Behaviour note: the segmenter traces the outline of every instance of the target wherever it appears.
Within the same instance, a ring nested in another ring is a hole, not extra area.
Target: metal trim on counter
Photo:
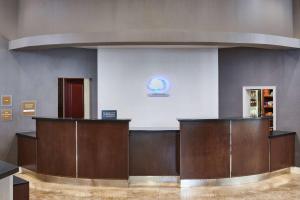
[[[27,174],[36,178],[41,181],[45,182],[61,184],[65,184],[87,186],[93,186],[116,187],[140,187],[145,186],[168,187],[178,187],[185,188],[189,187],[210,186],[235,186],[245,184],[254,183],[268,179],[274,177],[286,174],[300,174],[300,169],[296,167],[291,167],[276,171],[262,174],[248,176],[228,178],[218,179],[188,179],[180,180],[180,176],[130,176],[128,180],[94,179],[73,178],[53,176],[40,174],[26,169],[24,168],[20,168],[20,173]]]
[[[291,173],[291,168],[288,168],[284,169],[272,172],[255,175],[228,178],[218,179],[184,179],[180,181],[181,188],[182,187],[188,187],[207,186],[233,186],[245,184],[254,183],[271,178],[272,177],[278,176]]]
[[[139,186],[156,186],[161,187],[165,186],[168,187],[172,186],[176,187],[179,185],[180,181],[180,176],[130,176],[129,179],[129,185],[138,187]]]
[[[91,179],[77,178],[63,177],[48,175],[40,174],[24,168],[20,167],[20,173],[28,174],[28,175],[32,176],[37,179],[44,182],[62,184],[66,184],[84,186],[95,186],[114,187],[128,187],[128,180],[107,179]]]

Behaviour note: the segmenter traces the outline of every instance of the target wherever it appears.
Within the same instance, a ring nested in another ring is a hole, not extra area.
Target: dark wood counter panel
[[[229,121],[223,120],[208,120],[206,121],[180,121],[180,173],[181,179],[205,179],[226,178],[230,177],[230,130],[230,125]]]
[[[18,151],[18,165],[25,168],[36,172],[37,170],[37,143],[36,132],[31,131],[29,132],[20,132],[15,135],[17,135]]]
[[[76,130],[75,121],[57,120],[36,120],[37,144],[37,172],[42,174],[58,176],[72,177],[76,177]]]
[[[180,140],[181,162],[180,171],[181,179],[208,179],[225,178],[250,175],[264,173],[269,171],[269,131],[268,126],[269,120],[266,118],[251,118],[247,119],[239,118],[225,118],[223,119],[186,119],[180,120]]]
[[[78,178],[105,179],[123,179],[127,180],[129,175],[128,172],[128,164],[129,166],[128,157],[128,138],[129,126],[128,121],[114,121],[112,124],[111,121],[78,121],[78,126],[77,130],[78,134]]]
[[[245,120],[231,121],[232,141],[232,177],[240,176],[244,176],[265,173],[269,171],[269,133],[269,121],[266,119],[249,120]]]
[[[87,119],[50,118],[40,118],[36,118],[36,136],[34,132],[17,133],[18,139],[18,161],[19,165],[25,168],[41,174],[66,177],[78,178],[101,179],[128,179],[129,173],[128,151],[129,120],[109,120]]]
[[[42,174],[77,178],[127,180],[129,176],[178,176],[182,179],[215,179],[254,175],[294,166],[295,158],[295,132],[274,131],[270,134],[268,127],[269,118],[254,118],[192,119],[179,120],[180,124],[180,130],[129,130],[129,120],[98,120],[47,118],[35,118],[37,127],[36,136],[34,132],[18,133],[18,161],[20,166]]]
[[[29,182],[25,180],[15,176],[13,178],[13,200],[29,200]]]
[[[295,132],[279,131],[273,131],[273,132],[270,137],[270,156],[271,154],[270,163],[271,171],[275,171],[281,169],[294,166],[295,164]]]
[[[179,176],[179,131],[173,130],[156,130],[152,131],[140,130],[134,130],[130,132],[129,140],[130,148],[130,152],[129,156],[130,160],[129,165],[129,172],[130,176]]]

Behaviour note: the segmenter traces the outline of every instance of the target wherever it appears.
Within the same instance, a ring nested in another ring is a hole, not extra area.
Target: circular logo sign
[[[169,82],[166,78],[162,77],[154,77],[149,80],[147,86],[148,94],[153,96],[154,95],[168,95],[169,90],[170,86]]]

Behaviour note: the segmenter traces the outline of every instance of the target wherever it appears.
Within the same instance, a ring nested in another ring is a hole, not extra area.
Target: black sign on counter
[[[117,119],[117,110],[102,110],[102,119],[107,120],[113,120]]]

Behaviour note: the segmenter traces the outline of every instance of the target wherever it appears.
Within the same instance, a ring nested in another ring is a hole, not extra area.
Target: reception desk
[[[128,180],[128,148],[129,120],[96,120],[74,119],[48,118],[34,118],[36,121],[36,137],[32,132],[26,133],[18,133],[19,139],[19,165],[30,170],[35,171],[40,174],[64,177],[94,179],[103,179]]]
[[[180,136],[181,156],[180,154],[181,162],[181,172],[180,170],[181,179],[209,179],[226,178],[251,175],[265,173],[269,171],[269,137],[270,133],[268,127],[269,119],[241,119],[236,118],[232,119],[193,120],[185,119],[179,120],[181,132]]]
[[[165,130],[153,129],[129,129],[129,120],[93,120],[49,118],[36,118],[36,132],[18,133],[19,156],[18,160],[20,166],[40,174],[62,177],[80,178],[84,179],[127,180],[131,177],[168,176],[180,178],[183,186],[187,181],[224,180],[229,180],[241,177],[246,177],[264,174],[294,166],[295,133],[278,131],[269,132],[269,118],[237,118],[215,119],[179,119],[180,129]]]

